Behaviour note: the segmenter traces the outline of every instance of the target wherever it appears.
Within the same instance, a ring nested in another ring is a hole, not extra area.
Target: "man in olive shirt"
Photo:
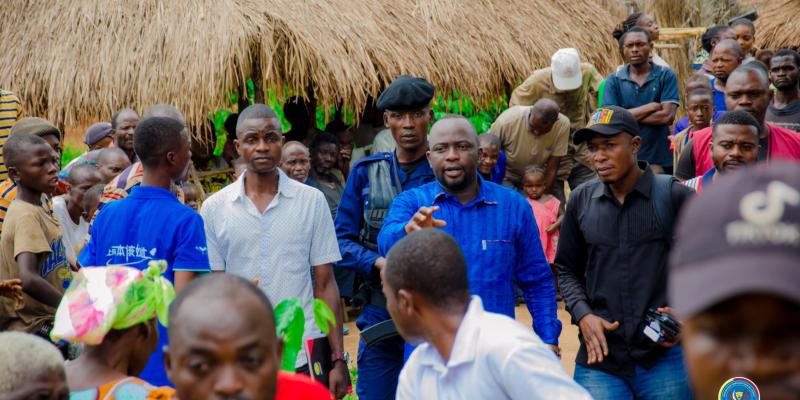
[[[512,107],[502,113],[490,128],[490,132],[500,138],[502,147],[507,157],[507,169],[504,185],[520,188],[525,169],[532,164],[545,168],[546,191],[555,195],[563,201],[563,185],[559,188],[554,185],[558,168],[561,158],[567,155],[570,130],[570,121],[565,115],[561,114],[559,106],[553,101],[549,99],[540,99],[532,106],[518,106]]]
[[[534,71],[524,82],[513,91],[508,106],[528,106],[543,98],[551,99],[558,104],[561,112],[570,119],[570,139],[575,131],[586,126],[588,118],[597,107],[597,94],[603,77],[591,63],[582,63],[578,51],[573,48],[563,48],[554,53],[551,59],[551,66]],[[557,174],[555,185],[560,188],[566,180],[572,190],[581,184],[596,177],[585,145],[575,146],[570,141],[567,155],[561,159]]]

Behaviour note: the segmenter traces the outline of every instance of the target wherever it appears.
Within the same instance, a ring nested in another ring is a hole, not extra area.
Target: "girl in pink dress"
[[[549,263],[553,263],[555,256],[560,227],[563,219],[563,212],[560,206],[560,201],[552,195],[545,193],[545,170],[537,166],[531,166],[526,169],[523,179],[523,188],[529,203],[531,205],[539,231],[539,235],[541,240],[544,253]]]

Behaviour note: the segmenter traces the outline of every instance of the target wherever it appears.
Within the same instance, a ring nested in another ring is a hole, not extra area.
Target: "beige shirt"
[[[537,136],[532,133],[528,122],[531,106],[514,106],[503,112],[491,126],[490,132],[500,137],[502,148],[506,155],[507,163],[506,178],[513,183],[518,184],[521,180],[525,169],[530,165],[537,165],[545,168],[547,161],[551,156],[560,157],[567,155],[570,133],[570,119],[561,113],[551,131],[543,135]]]
[[[552,69],[548,67],[534,71],[521,85],[513,90],[508,106],[519,106],[532,105],[543,97],[552,100],[558,104],[561,113],[569,118],[571,125],[571,134],[585,126],[589,118],[597,107],[597,94],[603,77],[591,63],[581,63],[582,83],[577,89],[569,91],[561,91],[555,88],[552,79]],[[569,154],[574,156],[575,161],[579,162],[586,166],[591,167],[588,152],[585,144],[574,146],[570,141],[569,145],[570,149]],[[558,176],[568,175],[574,163],[571,156],[562,160]]]
[[[27,252],[39,255],[39,274],[62,293],[73,277],[68,264],[60,226],[54,217],[41,206],[36,206],[21,200],[14,200],[9,207],[3,229],[0,235],[0,279],[11,279],[19,277],[19,270],[16,260],[17,255]],[[53,319],[56,309],[34,299],[27,294],[23,294],[24,302],[23,308],[15,311],[13,300],[1,299],[0,330],[5,329],[29,332],[36,332],[42,324]]]

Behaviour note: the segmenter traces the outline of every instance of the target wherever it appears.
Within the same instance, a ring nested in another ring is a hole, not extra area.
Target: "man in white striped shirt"
[[[302,302],[306,321],[304,339],[322,336],[314,322],[312,298],[320,298],[332,309],[337,319],[337,326],[341,326],[339,296],[331,265],[341,259],[331,216],[323,194],[319,190],[292,180],[279,167],[283,139],[277,114],[264,104],[253,104],[240,113],[236,129],[236,147],[246,166],[246,170],[239,179],[213,195],[204,202],[201,211],[205,223],[209,260],[213,271],[232,273],[251,280],[258,278],[259,286],[274,304],[288,298],[297,298]],[[338,399],[344,396],[350,383],[348,370],[343,358],[342,330],[332,328],[328,337],[335,361],[329,377],[329,389]],[[304,371],[308,362],[305,353],[301,352],[295,365]],[[313,283],[309,269],[315,274]]]

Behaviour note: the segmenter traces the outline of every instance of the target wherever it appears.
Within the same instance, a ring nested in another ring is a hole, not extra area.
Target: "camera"
[[[643,333],[654,342],[661,343],[666,341],[670,342],[675,340],[678,336],[680,332],[680,325],[671,315],[657,311],[656,309],[650,308],[645,315],[645,325]]]

